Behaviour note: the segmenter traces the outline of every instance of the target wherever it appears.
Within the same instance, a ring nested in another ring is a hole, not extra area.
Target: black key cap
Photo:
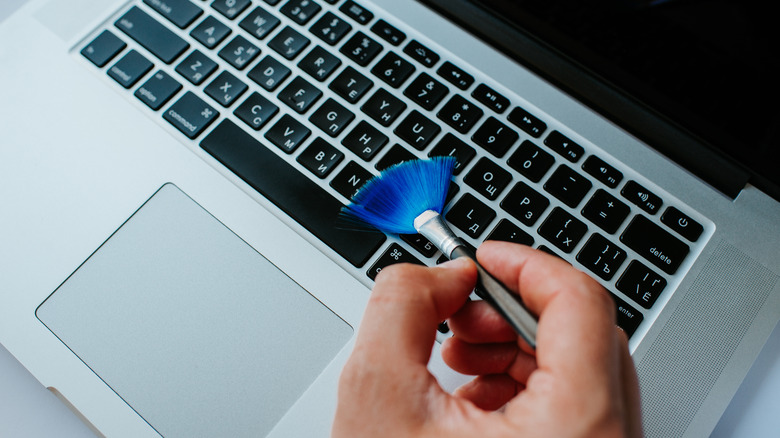
[[[454,95],[438,112],[437,117],[459,132],[464,133],[468,132],[478,121],[484,113],[481,109],[464,98],[459,95]]]
[[[611,280],[614,275],[626,259],[626,252],[599,234],[594,233],[576,257],[580,263],[592,272],[607,281]]]
[[[587,231],[587,225],[580,221],[560,207],[556,207],[543,223],[538,230],[540,235],[549,241],[555,246],[566,253],[571,253],[578,244]]]
[[[518,139],[520,135],[492,116],[482,124],[472,137],[473,141],[495,156],[501,158]]]
[[[215,0],[210,6],[219,12],[228,19],[233,20],[239,15],[251,4],[251,0]]]
[[[328,87],[350,103],[355,103],[360,100],[365,93],[373,86],[373,82],[358,72],[350,66],[347,66],[331,83]]]
[[[529,113],[525,110],[519,107],[515,107],[508,116],[508,120],[520,128],[528,134],[538,139],[547,128],[546,124],[542,121]]]
[[[144,83],[134,94],[137,98],[143,102],[153,110],[158,110],[170,100],[182,88],[181,84],[162,70],[157,72]]]
[[[212,49],[222,42],[231,32],[230,28],[228,27],[212,16],[208,16],[190,32],[190,35],[206,47]]]
[[[260,54],[260,49],[242,36],[238,35],[223,48],[218,54],[219,57],[229,62],[234,67],[239,70],[243,70],[247,66]]]
[[[299,62],[298,66],[315,79],[321,82],[328,78],[338,67],[342,61],[319,46],[316,46]]]
[[[348,56],[348,57],[359,65],[365,67],[383,50],[383,46],[361,32],[357,32],[344,44],[340,50],[340,52]]]
[[[291,0],[281,7],[280,11],[299,25],[304,25],[310,21],[321,9],[321,6],[312,0]]]
[[[327,177],[330,173],[341,161],[344,157],[344,154],[323,139],[318,137],[298,156],[297,161],[301,163],[305,167],[315,175],[321,179]]]
[[[193,93],[188,91],[164,113],[163,118],[191,139],[195,138],[207,128],[219,115],[217,111]]]
[[[375,168],[380,171],[380,172],[394,165],[407,161],[417,159],[417,157],[402,146],[396,144],[376,163]]]
[[[415,110],[414,110],[400,123],[394,131],[400,138],[418,150],[424,150],[439,133],[441,129],[438,125]]]
[[[202,14],[203,10],[188,0],[144,0],[144,3],[150,6],[164,17],[181,29],[186,28]]]
[[[484,84],[479,84],[472,93],[472,97],[492,110],[500,114],[506,111],[506,110],[510,105],[510,100],[491,88]]]
[[[98,67],[103,67],[120,52],[126,47],[126,43],[107,30],[105,30],[85,47],[80,53]]]
[[[429,111],[433,110],[449,92],[449,89],[426,73],[423,72],[410,84],[404,92],[404,95],[408,97],[425,109]]]
[[[516,243],[528,246],[533,245],[534,241],[533,237],[506,219],[502,219],[495,228],[488,236],[486,240],[506,241],[507,242]]]
[[[387,127],[392,124],[395,120],[406,108],[405,103],[382,88],[379,88],[374,94],[361,108],[361,110],[383,126]]]
[[[175,70],[195,85],[199,85],[218,68],[217,64],[201,52],[199,50],[195,50],[189,55],[177,66]]]
[[[699,238],[703,231],[703,226],[686,215],[676,208],[669,206],[662,216],[661,221],[689,241],[694,242]]]
[[[263,0],[268,4],[274,6],[278,4],[282,0]]]
[[[643,319],[643,315],[615,295],[610,293],[611,298],[615,301],[617,317],[617,324],[626,334],[629,338],[633,335]]]
[[[651,215],[657,213],[661,207],[663,203],[661,198],[636,182],[631,180],[627,182],[621,192],[622,196],[641,208],[643,210]]]
[[[365,25],[373,19],[373,13],[351,0],[347,0],[339,9],[343,13],[360,24]]]
[[[313,113],[309,120],[316,126],[323,130],[327,134],[332,137],[337,137],[354,118],[354,114],[333,99],[329,98]]]
[[[330,186],[343,196],[349,200],[351,200],[363,185],[374,176],[368,171],[354,161],[350,161],[334,178],[330,183]]]
[[[421,261],[411,254],[397,243],[393,243],[369,269],[366,273],[371,280],[375,280],[380,271],[388,266],[399,263],[408,263],[420,265],[424,265]]]
[[[568,206],[573,208],[578,205],[593,185],[589,180],[571,169],[565,165],[560,165],[546,182],[544,188],[547,192],[552,194]]]
[[[586,159],[582,166],[583,170],[610,188],[616,188],[623,178],[623,173],[613,167],[594,155],[592,155]]]
[[[322,96],[322,92],[316,87],[309,83],[301,77],[295,77],[279,94],[279,99],[293,109],[299,113],[304,113]]]
[[[414,73],[415,67],[410,63],[393,52],[389,52],[370,70],[374,75],[389,85],[394,88],[398,88]]]
[[[554,157],[531,142],[526,139],[510,157],[507,162],[511,167],[533,182],[539,182],[555,162]]]
[[[265,137],[282,150],[289,154],[291,153],[310,135],[311,131],[291,116],[285,114],[279,121],[275,123],[273,127],[266,132]]]
[[[288,26],[287,26],[278,33],[267,45],[288,60],[292,60],[300,54],[310,42],[310,40]]]
[[[386,238],[383,234],[377,232],[355,231],[339,227],[336,222],[343,204],[315,183],[229,120],[223,120],[201,143],[201,147],[322,241],[356,267],[363,266],[371,255],[375,253]]]
[[[240,27],[247,31],[256,38],[262,40],[280,24],[280,20],[260,7],[257,7],[239,23]]]
[[[496,216],[496,213],[489,207],[467,192],[455,204],[446,215],[446,220],[472,238],[478,238],[490,224]]]
[[[442,156],[448,156],[455,157],[456,161],[454,170],[454,174],[457,175],[469,164],[476,154],[476,150],[455,136],[449,133],[447,133],[428,154],[429,157]]]
[[[151,17],[135,5],[131,9],[115,22],[115,26],[167,64],[171,63],[185,51],[189,48],[189,44],[177,35]]]
[[[508,185],[511,181],[512,177],[510,173],[483,156],[474,166],[465,177],[464,182],[471,187],[478,193],[490,200],[495,200],[498,196]]]
[[[618,289],[643,307],[649,309],[654,303],[665,288],[667,283],[665,279],[638,261],[632,261],[629,266],[619,280],[616,285]]]
[[[630,207],[617,199],[617,198],[602,189],[598,189],[585,206],[582,211],[582,215],[602,229],[610,234],[615,233],[627,217],[630,212]]]
[[[125,88],[131,88],[140,78],[144,76],[153,68],[153,64],[142,55],[135,50],[131,50],[126,54],[109,69],[107,73],[111,77]]]
[[[366,161],[370,161],[384,146],[389,141],[388,137],[365,121],[362,121],[343,139],[342,144],[361,158]]]
[[[416,40],[412,40],[404,49],[404,53],[405,53],[418,62],[427,67],[431,67],[437,63],[440,59],[439,55],[420,43]]]
[[[424,256],[430,258],[438,252],[437,248],[426,238],[419,234],[406,234],[404,235],[400,235],[400,238],[411,246],[417,251]]]
[[[578,144],[572,141],[559,132],[557,131],[552,131],[544,140],[545,145],[571,162],[575,162],[579,160],[584,153],[584,148]]]
[[[291,70],[272,57],[270,56],[266,56],[253,68],[248,73],[248,77],[268,91],[273,91],[290,75]]]
[[[651,263],[668,274],[674,274],[689,252],[689,247],[671,234],[641,215],[637,215],[631,222],[621,236],[621,241]]]
[[[549,200],[544,196],[540,194],[523,182],[518,182],[501,203],[501,208],[506,211],[526,226],[532,226],[544,212],[550,204]]]
[[[444,78],[446,80],[462,90],[468,89],[474,82],[474,77],[448,61],[443,64],[437,71],[437,74]]]
[[[250,127],[256,131],[262,128],[278,111],[278,107],[269,101],[263,96],[256,92],[254,92],[233,112],[237,117],[243,121]]]
[[[388,23],[384,20],[379,19],[371,28],[371,31],[393,45],[396,46],[400,45],[406,37],[404,33]]]
[[[222,71],[205,89],[206,94],[211,97],[224,107],[229,107],[248,89],[247,85],[238,79],[228,71]]]
[[[328,44],[333,46],[339,42],[352,28],[350,24],[344,20],[330,12],[326,12],[310,29],[310,32]]]

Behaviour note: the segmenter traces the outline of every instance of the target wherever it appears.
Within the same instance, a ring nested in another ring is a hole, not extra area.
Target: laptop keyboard
[[[443,261],[436,249],[420,235],[393,236],[345,230],[333,224],[340,210],[361,185],[384,168],[409,159],[446,155],[456,157],[456,174],[445,218],[474,247],[487,238],[534,246],[562,258],[590,274],[610,290],[615,300],[619,325],[631,336],[659,311],[658,297],[668,298],[706,242],[711,223],[590,143],[573,141],[578,135],[480,72],[390,16],[350,0],[214,0],[139,0],[124,8],[80,47],[80,54],[158,115],[161,124],[171,127],[259,192],[354,267],[354,273],[369,283],[382,268],[399,261],[430,265]]]

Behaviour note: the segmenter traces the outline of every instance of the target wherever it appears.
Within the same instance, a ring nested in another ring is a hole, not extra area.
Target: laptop
[[[1,195],[0,343],[97,433],[106,436],[328,436],[335,407],[337,378],[349,354],[376,273],[395,262],[438,264],[442,257],[420,236],[392,236],[346,229],[335,222],[339,210],[367,179],[399,161],[443,155],[456,156],[457,170],[445,217],[458,234],[475,247],[488,238],[533,246],[562,258],[602,283],[614,298],[618,324],[626,331],[641,384],[645,430],[648,437],[701,437],[712,430],[780,317],[780,184],[776,98],[777,36],[758,2],[628,1],[592,5],[565,1],[417,0],[28,0],[0,26]],[[468,379],[445,368],[435,344],[429,369],[450,390]],[[451,336],[445,322],[440,326],[439,341]]]

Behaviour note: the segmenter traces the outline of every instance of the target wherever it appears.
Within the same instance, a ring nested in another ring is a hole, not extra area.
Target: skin
[[[485,242],[476,253],[480,264],[520,296],[532,312],[539,316],[536,352],[529,348],[487,304],[467,300],[476,280],[476,267],[470,260],[457,260],[432,268],[408,265],[389,266],[380,273],[361,324],[353,353],[345,366],[339,384],[339,400],[331,436],[337,437],[642,437],[641,416],[637,378],[624,333],[616,328],[614,305],[602,286],[561,260],[523,246],[500,242]],[[451,394],[444,391],[426,368],[439,323],[447,318],[454,335],[441,347],[444,361],[456,371],[477,377]]]

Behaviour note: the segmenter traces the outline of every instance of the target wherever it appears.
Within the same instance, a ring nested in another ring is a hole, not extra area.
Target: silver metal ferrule
[[[456,236],[446,224],[442,216],[434,210],[427,210],[414,219],[414,226],[417,231],[439,249],[447,258],[451,258],[451,255],[455,248],[464,245],[464,241]]]

